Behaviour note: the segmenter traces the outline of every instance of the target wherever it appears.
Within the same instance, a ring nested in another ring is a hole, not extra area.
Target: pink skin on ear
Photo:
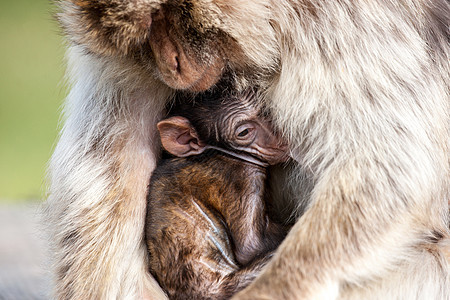
[[[179,116],[175,116],[161,121],[156,125],[160,134],[162,146],[170,153],[178,157],[185,157],[202,153],[205,149],[205,144],[200,141],[195,130],[187,119]]]

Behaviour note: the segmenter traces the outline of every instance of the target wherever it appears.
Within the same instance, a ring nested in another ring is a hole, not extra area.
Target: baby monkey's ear
[[[156,125],[160,134],[162,146],[170,153],[178,157],[185,157],[202,153],[205,149],[205,144],[201,142],[194,128],[191,124],[188,119],[180,116],[175,116],[161,121]]]

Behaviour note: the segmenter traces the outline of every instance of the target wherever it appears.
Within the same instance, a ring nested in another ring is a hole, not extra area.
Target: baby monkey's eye
[[[239,126],[235,131],[235,137],[236,141],[245,142],[250,142],[254,139],[256,132],[256,128],[254,124],[250,123],[246,123]]]
[[[244,137],[245,136],[250,132],[248,128],[246,129],[245,129],[238,134],[239,137]]]

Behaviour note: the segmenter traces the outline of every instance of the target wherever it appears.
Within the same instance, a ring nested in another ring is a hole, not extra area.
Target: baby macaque
[[[171,299],[226,299],[249,284],[258,274],[287,233],[289,227],[274,222],[269,217],[267,207],[271,203],[266,189],[267,166],[284,162],[288,159],[287,146],[272,129],[269,123],[255,106],[256,102],[250,95],[239,97],[216,97],[204,95],[191,103],[175,104],[170,116],[157,124],[163,148],[176,157],[161,160],[152,176],[149,188],[146,233],[147,243],[150,255],[150,271]]]

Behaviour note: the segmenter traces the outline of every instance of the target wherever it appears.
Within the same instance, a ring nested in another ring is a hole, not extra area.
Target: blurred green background
[[[45,170],[56,141],[61,104],[65,96],[63,77],[64,67],[63,58],[64,54],[63,39],[57,24],[52,15],[54,10],[50,0],[0,0],[0,183],[0,202],[32,200],[41,200],[45,192]]]

